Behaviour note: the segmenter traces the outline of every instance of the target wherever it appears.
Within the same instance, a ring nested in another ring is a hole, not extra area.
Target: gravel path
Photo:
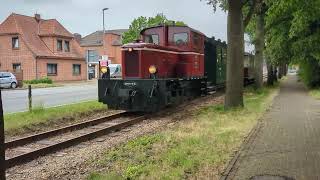
[[[222,179],[227,179],[246,180],[250,179],[255,180],[313,180],[320,179],[320,128],[320,101],[313,98],[307,94],[307,91],[302,84],[297,82],[296,76],[289,76],[287,80],[281,83],[280,90],[280,94],[276,97],[273,105],[268,113],[264,117],[247,143],[243,147],[238,156],[234,164],[229,167],[231,170],[228,177],[222,177]]]
[[[94,167],[92,161],[99,159],[107,149],[119,145],[142,135],[153,133],[167,128],[171,128],[175,123],[183,123],[191,113],[196,109],[214,104],[223,103],[223,96],[218,97],[212,97],[200,98],[190,102],[189,101],[187,106],[183,105],[174,109],[166,110],[155,115],[156,117],[122,130],[123,131],[116,132],[78,145],[38,159],[26,164],[14,167],[7,170],[7,179],[26,179],[30,180],[49,179],[85,179],[89,173],[95,171],[97,167]]]

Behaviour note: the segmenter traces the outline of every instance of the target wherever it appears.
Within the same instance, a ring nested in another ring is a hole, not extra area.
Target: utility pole
[[[2,101],[1,88],[0,90],[0,180],[5,180],[6,178],[6,170],[5,153],[5,140],[4,129],[4,125],[3,108]]]

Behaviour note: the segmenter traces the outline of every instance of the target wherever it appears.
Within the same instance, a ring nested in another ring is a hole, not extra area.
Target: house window
[[[17,37],[13,37],[12,40],[12,48],[14,49],[18,49],[19,47],[19,38]]]
[[[188,39],[188,33],[177,33],[175,34],[174,35],[174,43],[178,46],[185,45],[187,44],[189,40],[188,41],[189,37]]]
[[[21,63],[14,63],[13,66],[13,70],[14,72],[18,72],[21,71]]]
[[[57,51],[62,51],[62,40],[57,40]]]
[[[47,75],[50,76],[56,76],[57,74],[57,64],[47,64]]]
[[[64,51],[66,52],[70,52],[70,42],[68,41],[64,41]]]
[[[90,62],[98,62],[99,60],[99,56],[97,51],[95,50],[88,50],[87,53],[87,61]]]
[[[73,75],[80,75],[81,73],[81,65],[79,64],[73,64]]]

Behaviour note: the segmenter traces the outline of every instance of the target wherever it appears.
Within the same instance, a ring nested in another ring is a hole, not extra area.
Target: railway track
[[[5,143],[6,155],[6,169],[17,165],[26,163],[35,159],[41,156],[56,152],[63,149],[76,145],[83,142],[88,141],[107,134],[124,128],[142,121],[147,117],[139,114],[134,114],[126,112],[116,114],[96,119],[57,129],[22,138],[10,141]]]

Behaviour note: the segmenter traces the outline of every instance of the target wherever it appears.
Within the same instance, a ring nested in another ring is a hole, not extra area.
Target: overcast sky
[[[158,13],[163,13],[169,19],[183,21],[190,26],[204,33],[209,37],[214,36],[224,41],[227,41],[227,14],[219,9],[217,12],[214,12],[211,6],[207,5],[205,1],[195,0],[0,0],[0,22],[3,22],[7,16],[14,12],[15,13],[33,16],[36,12],[40,14],[42,18],[47,19],[55,18],[72,33],[79,33],[83,36],[87,35],[97,30],[102,30],[102,8],[107,7],[111,9],[105,13],[105,17],[106,29],[128,28],[133,19],[140,16],[146,16],[148,17],[156,15]]]

